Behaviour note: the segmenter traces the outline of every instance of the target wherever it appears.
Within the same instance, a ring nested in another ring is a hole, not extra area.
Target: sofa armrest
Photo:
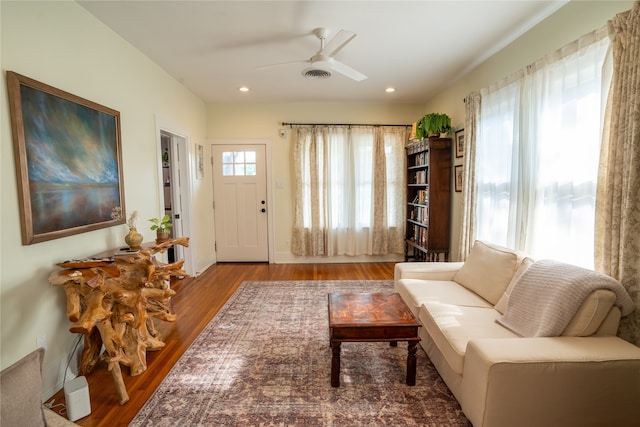
[[[464,263],[462,262],[406,262],[404,263],[396,263],[394,271],[394,279],[396,282],[401,279],[413,279],[436,280],[452,280],[457,271],[461,268]]]
[[[461,407],[474,426],[532,426],[637,425],[640,414],[637,400],[640,395],[640,348],[617,337],[546,337],[538,338],[478,339],[469,342],[464,361]]]

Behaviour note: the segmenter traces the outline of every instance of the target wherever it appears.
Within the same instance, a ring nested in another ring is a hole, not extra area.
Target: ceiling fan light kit
[[[302,75],[308,79],[323,79],[327,78],[331,76],[331,72],[323,69],[317,68],[312,67],[303,71]]]

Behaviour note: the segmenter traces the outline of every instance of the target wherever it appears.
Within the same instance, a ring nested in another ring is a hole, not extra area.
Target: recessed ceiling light
[[[385,92],[390,93],[395,92],[395,88],[391,87],[389,87],[385,89]]]
[[[244,86],[243,86],[239,88],[239,91],[242,92],[249,92],[250,89],[248,87]]]

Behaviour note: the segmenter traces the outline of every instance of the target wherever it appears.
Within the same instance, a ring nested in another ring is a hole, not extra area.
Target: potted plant
[[[153,218],[149,220],[153,223],[150,230],[156,231],[157,237],[155,241],[159,243],[169,239],[169,233],[171,232],[172,224],[169,215],[165,215],[161,218]]]
[[[424,116],[417,124],[416,135],[419,139],[426,137],[441,136],[442,134],[447,135],[451,130],[451,120],[448,115],[440,113],[432,113]]]

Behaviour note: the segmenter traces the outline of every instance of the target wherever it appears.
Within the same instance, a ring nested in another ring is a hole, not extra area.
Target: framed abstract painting
[[[21,221],[22,244],[28,245],[125,223],[125,211],[119,112],[8,70],[7,79]]]

